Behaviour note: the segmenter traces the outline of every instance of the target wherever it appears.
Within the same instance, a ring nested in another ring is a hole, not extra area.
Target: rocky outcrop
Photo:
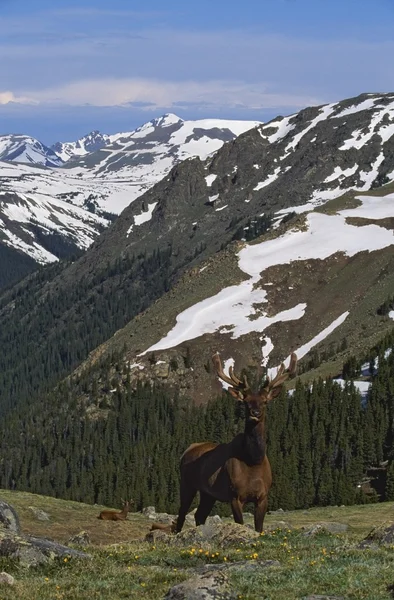
[[[53,561],[56,557],[60,557],[64,558],[68,557],[88,559],[90,555],[46,539],[22,534],[20,528],[18,516],[14,508],[4,501],[0,501],[0,557],[6,557],[18,561],[20,565],[29,567],[35,566]]]
[[[230,584],[228,574],[233,571],[245,571],[251,574],[255,573],[263,569],[280,566],[280,562],[273,560],[265,561],[240,561],[232,564],[216,565],[209,565],[197,570],[195,575],[189,579],[171,588],[165,597],[165,600],[231,600],[240,597],[233,590]]]
[[[214,520],[208,520],[205,524],[197,527],[186,529],[175,535],[167,533],[163,531],[152,531],[146,536],[146,540],[152,542],[162,542],[168,545],[175,546],[200,545],[204,545],[204,547],[215,546],[219,546],[224,548],[235,545],[243,544],[247,545],[256,541],[260,534],[253,530],[249,527],[233,523],[219,523]]]
[[[359,544],[358,548],[368,548],[372,549],[381,546],[394,546],[394,522],[386,522],[372,529],[365,539]]]
[[[3,530],[7,530],[14,533],[20,533],[20,525],[18,516],[14,508],[10,505],[4,501],[0,500],[0,532]]]
[[[305,529],[304,536],[309,537],[313,536],[319,533],[327,532],[333,534],[338,534],[346,532],[349,529],[347,524],[332,522],[322,522],[313,525]]]
[[[228,578],[226,574],[222,572],[212,572],[208,571],[203,574],[196,576],[181,583],[171,588],[165,597],[165,600],[233,600],[237,597],[235,593],[231,592]]]

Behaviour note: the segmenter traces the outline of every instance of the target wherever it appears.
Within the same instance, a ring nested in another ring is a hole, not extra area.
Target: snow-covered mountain
[[[73,142],[57,142],[50,148],[65,162],[71,158],[79,156],[83,156],[87,154],[98,150],[110,143],[110,136],[106,134],[103,134],[97,130],[95,130]]]
[[[165,115],[146,124],[132,132],[107,135],[93,132],[75,142],[55,145],[60,156],[55,155],[53,150],[26,136],[3,136],[4,159],[11,162],[0,162],[0,234],[2,243],[21,251],[41,263],[56,260],[57,255],[53,253],[52,237],[56,236],[58,244],[62,238],[65,246],[86,249],[110,222],[107,212],[118,214],[136,198],[162,178],[178,162],[190,156],[204,158],[240,133],[258,124],[254,122],[209,120],[203,121],[183,121],[174,115]],[[22,139],[32,141],[32,147],[42,148],[42,153],[34,155],[32,150],[22,154]],[[19,164],[28,161],[28,156],[36,159],[37,165]],[[43,168],[38,165],[48,165],[53,155],[53,168]],[[67,160],[67,168],[57,168]],[[105,149],[96,150],[106,143]]]
[[[112,212],[119,213],[131,202],[164,177],[178,163],[190,157],[198,157],[202,160],[222,147],[225,142],[233,140],[239,135],[262,123],[255,121],[243,121],[212,119],[186,121],[173,114],[166,114],[145,124],[133,131],[109,135],[106,145],[97,151],[70,158],[66,165],[66,169],[75,176],[85,179],[92,179],[110,182],[126,182],[129,189],[127,203],[119,204],[110,203],[106,200],[99,204],[100,208]]]
[[[50,148],[46,146],[35,138],[21,134],[9,134],[5,135],[0,135],[0,161],[7,161],[54,167],[59,167],[63,164],[63,160]]]
[[[61,146],[62,156],[69,158],[62,168],[48,168],[24,164],[0,163],[0,225],[3,241],[10,234],[5,242],[45,262],[47,249],[37,251],[35,244],[41,245],[39,239],[26,241],[27,222],[42,226],[82,248],[86,248],[109,222],[108,213],[118,214],[162,179],[167,187],[172,181],[167,177],[175,165],[179,165],[172,173],[172,180],[188,170],[183,161],[196,157],[205,162],[192,163],[188,177],[194,180],[200,200],[195,204],[186,187],[164,201],[154,193],[131,209],[132,216],[127,229],[130,240],[139,236],[139,226],[160,213],[160,236],[164,214],[170,231],[175,220],[185,220],[185,228],[201,226],[206,218],[209,230],[219,241],[223,236],[223,223],[230,224],[235,213],[239,222],[264,212],[277,213],[277,220],[290,205],[298,213],[306,205],[313,208],[350,190],[365,191],[394,180],[394,94],[367,94],[324,106],[306,108],[298,113],[263,124],[252,121],[231,121],[212,119],[186,122],[172,113],[146,123],[134,131],[106,136],[95,132],[74,143]],[[103,147],[94,151],[88,150],[103,143]]]

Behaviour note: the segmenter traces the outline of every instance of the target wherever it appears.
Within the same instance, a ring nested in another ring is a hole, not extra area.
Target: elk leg
[[[179,533],[182,529],[187,513],[194,498],[197,492],[194,488],[189,488],[181,483],[181,491],[180,489],[181,502],[176,524],[176,533]]]
[[[231,502],[231,505],[234,521],[239,524],[243,524],[244,523],[243,516],[243,506],[239,499],[237,498],[233,498]]]
[[[263,531],[263,526],[265,515],[267,511],[268,507],[268,498],[267,496],[255,503],[255,507],[254,520],[255,530],[260,533]]]
[[[198,508],[195,514],[195,521],[197,526],[205,523],[207,518],[209,515],[215,503],[216,499],[206,493],[200,492],[200,500]]]

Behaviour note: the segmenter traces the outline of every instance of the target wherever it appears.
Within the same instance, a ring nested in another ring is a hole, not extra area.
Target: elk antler
[[[291,358],[289,367],[286,371],[284,363],[281,364],[276,375],[274,379],[268,381],[267,387],[270,391],[283,385],[284,382],[289,378],[294,376],[296,371],[297,361],[297,357],[294,352],[291,354]]]
[[[249,389],[249,385],[247,381],[246,375],[243,376],[243,381],[237,377],[233,371],[233,367],[230,365],[229,372],[230,377],[224,373],[221,359],[219,353],[213,354],[212,360],[216,369],[218,375],[220,379],[229,384],[234,388],[237,392],[242,393]]]

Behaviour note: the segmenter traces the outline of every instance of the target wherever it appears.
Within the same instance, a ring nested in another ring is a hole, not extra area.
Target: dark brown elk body
[[[219,354],[214,355],[213,360],[220,378],[231,385],[228,390],[232,396],[245,404],[245,428],[243,433],[239,434],[229,443],[219,444],[208,442],[194,443],[186,450],[181,459],[181,484],[180,488],[181,502],[177,523],[177,532],[181,531],[188,511],[197,491],[200,495],[200,501],[195,516],[196,525],[204,524],[216,501],[227,502],[231,504],[233,516],[236,523],[243,524],[243,505],[251,501],[255,506],[254,523],[256,531],[261,532],[268,505],[268,494],[272,484],[272,477],[270,464],[266,454],[265,433],[266,405],[281,392],[284,382],[291,376],[295,375],[297,358],[293,352],[288,370],[282,364],[275,378],[271,380],[267,379],[266,384],[257,392],[251,392],[245,376],[242,381],[230,370],[230,377],[224,374]]]
[[[97,518],[104,520],[118,521],[122,521],[127,519],[127,517],[130,507],[133,502],[133,500],[126,501],[122,500],[122,504],[123,506],[122,511],[118,512],[117,511],[107,510],[102,511]]]

